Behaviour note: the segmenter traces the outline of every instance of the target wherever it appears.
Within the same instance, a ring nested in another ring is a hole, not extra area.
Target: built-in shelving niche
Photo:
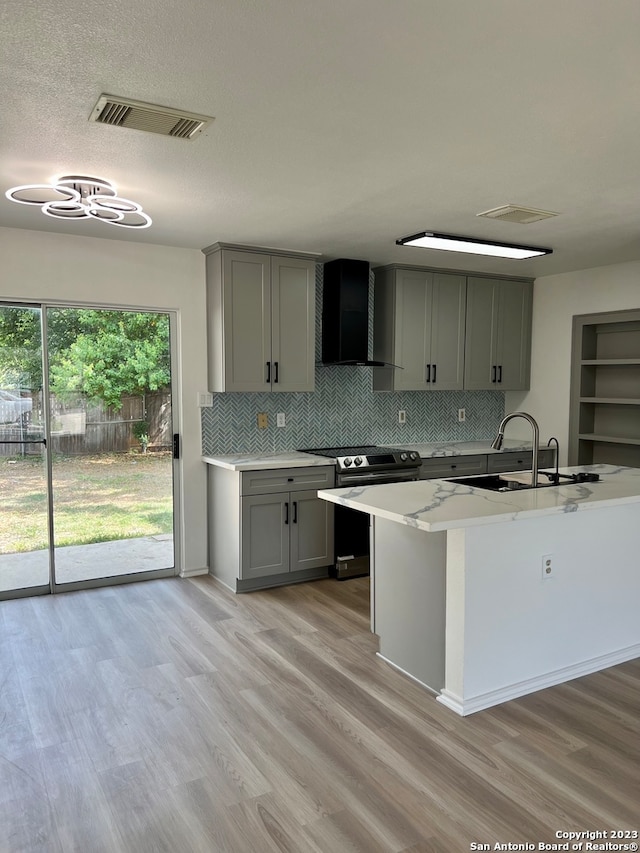
[[[640,467],[640,309],[638,310],[574,316],[572,362],[569,448],[569,464],[603,463]]]

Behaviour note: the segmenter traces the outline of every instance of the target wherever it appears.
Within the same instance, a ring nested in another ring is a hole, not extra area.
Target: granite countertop
[[[326,500],[425,531],[438,531],[588,510],[624,504],[640,503],[640,469],[600,465],[567,467],[559,470],[564,473],[590,471],[600,474],[600,482],[554,486],[529,490],[494,492],[453,483],[440,479],[326,490],[319,491],[318,496]]]
[[[268,454],[249,453],[233,455],[203,456],[201,460],[207,464],[224,468],[235,471],[262,470],[285,468],[335,465],[334,460],[324,457],[298,451],[285,452]]]

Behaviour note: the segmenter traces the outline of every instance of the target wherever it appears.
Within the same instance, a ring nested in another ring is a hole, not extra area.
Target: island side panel
[[[637,556],[640,551],[640,503],[594,510],[465,529],[451,536],[451,543],[463,537],[465,548],[450,549],[447,566],[448,586],[447,684],[443,701],[453,707],[457,696],[463,701],[458,713],[467,713],[640,656],[640,621],[638,614],[640,579]],[[551,555],[552,576],[543,578],[543,556]]]
[[[375,521],[374,534],[375,571],[374,578],[375,630],[380,639],[379,654],[386,660],[410,675],[437,693],[444,686],[445,654],[445,569],[446,533],[429,533],[377,517]]]

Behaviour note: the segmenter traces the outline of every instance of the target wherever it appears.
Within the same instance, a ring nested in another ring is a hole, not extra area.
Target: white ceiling
[[[0,16],[0,188],[50,181],[55,175],[86,173],[113,179],[121,195],[139,201],[154,220],[151,229],[134,233],[98,222],[55,222],[34,208],[13,204],[0,195],[0,225],[197,248],[224,241],[320,252],[325,257],[359,257],[375,264],[399,262],[510,274],[539,275],[640,259],[640,2],[634,0],[192,0],[2,0]],[[88,122],[89,113],[102,92],[216,116],[210,128],[191,142]],[[554,248],[553,256],[525,261],[488,259],[395,246],[396,238],[427,229]],[[475,213],[509,203],[561,212],[557,218],[525,226],[476,218]]]

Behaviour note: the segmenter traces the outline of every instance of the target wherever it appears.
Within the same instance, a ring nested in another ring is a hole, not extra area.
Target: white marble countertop
[[[640,503],[640,469],[600,465],[560,468],[561,472],[593,471],[601,476],[600,482],[554,486],[535,489],[504,492],[494,492],[440,479],[326,490],[319,491],[318,496],[326,500],[425,531],[440,531],[593,509],[624,504]]]
[[[299,467],[308,467],[334,465],[335,461],[328,458],[298,451],[290,451],[281,453],[265,454],[246,454],[211,456],[203,456],[201,460],[207,464],[224,468],[235,471],[262,470]]]
[[[245,453],[208,456],[201,457],[204,463],[237,471],[330,465],[335,464],[333,459],[292,450],[278,453],[260,454]],[[492,449],[489,440],[469,442],[440,442],[407,444],[400,442],[381,446],[412,450],[417,451],[422,458],[428,458],[484,454],[493,454],[503,452]],[[503,445],[503,451],[531,450],[531,443],[506,438]]]
[[[384,446],[395,447],[417,451],[422,458],[428,458],[485,454],[497,454],[507,450],[513,452],[531,450],[531,442],[526,440],[504,439],[502,450],[495,450],[491,448],[491,439],[481,441],[414,443],[407,444],[401,442]],[[546,449],[546,445],[539,448]]]

